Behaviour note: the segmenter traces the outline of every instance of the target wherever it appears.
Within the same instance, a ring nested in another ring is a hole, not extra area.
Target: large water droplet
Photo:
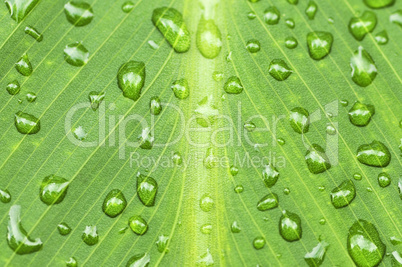
[[[276,7],[272,6],[270,7],[268,7],[264,12],[264,16],[263,18],[265,22],[269,25],[274,25],[279,23],[280,17],[280,13],[278,9]]]
[[[358,147],[356,155],[358,160],[362,163],[369,166],[378,167],[385,167],[389,164],[391,159],[391,155],[387,147],[381,142],[374,140],[372,143],[368,144],[364,144]]]
[[[38,251],[42,249],[43,244],[40,238],[32,239],[27,235],[27,231],[23,227],[21,221],[21,206],[17,205],[13,205],[10,209],[9,214],[9,220],[7,230],[7,241],[10,248],[16,253],[21,255],[26,254],[33,253]]]
[[[140,253],[142,254],[137,254],[130,258],[127,263],[126,266],[127,267],[148,267],[150,262],[150,254],[148,253]]]
[[[112,189],[107,195],[104,200],[102,207],[103,212],[110,217],[114,218],[123,212],[127,205],[127,203],[126,199],[121,191],[117,189]]]
[[[374,225],[364,220],[359,219],[350,227],[348,236],[347,241],[347,246],[348,252],[350,256],[357,266],[377,266],[382,260],[384,256],[386,249],[385,245],[380,238],[379,234],[377,230]]]
[[[359,41],[363,40],[367,33],[372,32],[376,26],[377,22],[377,19],[376,14],[370,11],[366,11],[359,17],[355,17],[351,18],[350,22],[348,27],[350,32],[354,37],[355,39]]]
[[[71,231],[72,230],[67,223],[61,222],[63,223],[58,224],[57,228],[59,233],[64,236],[69,234]]]
[[[331,165],[327,156],[325,153],[324,149],[320,146],[316,144],[312,144],[312,145],[305,155],[305,158],[309,171],[314,174],[318,174],[330,169]]]
[[[299,240],[302,238],[302,229],[301,220],[299,216],[297,214],[284,210],[279,222],[279,230],[280,234],[285,241],[291,242]]]
[[[147,223],[142,217],[138,215],[133,215],[129,220],[129,226],[134,233],[138,235],[143,235],[147,232],[148,228],[148,224]]]
[[[154,206],[155,202],[156,195],[158,190],[158,185],[155,179],[151,177],[143,175],[139,173],[137,175],[137,193],[139,197],[139,198],[144,205],[150,207],[150,206]]]
[[[6,88],[7,92],[11,95],[15,95],[19,93],[20,91],[20,85],[18,81],[16,80],[13,81],[7,84]]]
[[[262,177],[264,182],[266,186],[270,188],[275,185],[280,175],[278,171],[272,164],[269,164],[264,166],[264,170],[262,172]]]
[[[186,79],[178,79],[180,80],[176,80],[171,87],[175,95],[178,99],[186,99],[189,95],[190,91],[188,83]]]
[[[259,41],[255,39],[252,39],[248,41],[246,45],[246,49],[251,53],[256,53],[260,51],[260,43]]]
[[[391,22],[396,24],[400,26],[401,28],[402,26],[402,9],[401,9],[399,10],[398,10],[394,12],[390,15],[390,20]]]
[[[391,6],[395,3],[396,0],[364,0],[364,2],[368,7],[376,9]]]
[[[172,47],[173,47],[175,51],[180,53],[188,51],[191,43],[190,34],[184,22],[182,14],[174,8],[162,7],[156,9],[153,11],[152,20],[153,23],[167,40]]]
[[[9,203],[11,200],[11,196],[10,192],[6,189],[2,190],[1,188],[0,190],[0,201],[3,203]]]
[[[305,11],[305,12],[307,16],[310,20],[313,20],[315,16],[318,9],[318,8],[317,4],[313,1],[309,1],[309,2]]]
[[[226,82],[224,86],[224,89],[226,93],[231,94],[240,94],[243,90],[244,89],[242,84],[239,78],[235,76],[231,76]]]
[[[40,129],[40,120],[34,116],[30,114],[19,111],[15,115],[15,125],[18,131],[19,132],[23,134],[36,134]]]
[[[253,240],[253,244],[254,248],[258,250],[263,248],[264,247],[266,242],[264,238],[262,237],[257,237]]]
[[[375,113],[375,109],[373,105],[367,104],[363,104],[358,101],[357,101],[352,107],[349,111],[349,119],[353,125],[362,127],[368,125],[372,117]]]
[[[347,206],[352,202],[356,195],[356,189],[354,183],[350,180],[345,180],[338,186],[332,190],[330,195],[331,197],[331,201],[334,207],[337,208],[341,208]]]
[[[57,204],[63,201],[63,200],[67,193],[68,185],[69,187],[69,182],[64,178],[53,175],[48,175],[50,176],[45,177],[42,182],[40,188],[40,198],[46,205]]]
[[[375,39],[377,43],[377,44],[382,45],[384,45],[388,43],[389,39],[388,34],[386,30],[384,30],[380,32],[375,35]]]
[[[292,37],[287,37],[285,40],[285,46],[289,49],[293,49],[297,47],[298,43],[296,38]]]
[[[155,115],[159,115],[161,113],[162,109],[161,101],[160,101],[159,97],[155,96],[153,97],[151,97],[149,105],[150,106],[150,110],[151,114]]]
[[[328,243],[324,241],[320,241],[312,250],[312,251],[305,254],[304,259],[309,266],[312,267],[317,267],[321,265],[323,263],[327,249],[328,249],[329,245]]]
[[[11,18],[15,20],[17,23],[21,22],[36,5],[39,1],[40,0],[6,0],[4,1],[11,15]]]
[[[162,253],[166,251],[167,244],[169,240],[169,236],[161,235],[159,237],[158,235],[158,240],[156,241],[156,245],[159,252]]]
[[[19,60],[15,63],[15,67],[17,71],[21,74],[25,76],[29,76],[32,74],[33,70],[33,68],[29,60],[27,53],[24,53]]]
[[[88,62],[89,58],[89,51],[85,48],[81,42],[76,42],[66,46],[64,50],[64,58],[66,62],[73,66],[77,66],[78,67],[83,66]]]
[[[100,103],[104,100],[105,96],[105,92],[101,92],[91,91],[88,96],[92,110],[96,111],[99,107]]]
[[[384,188],[390,185],[391,183],[391,178],[389,174],[385,172],[381,172],[378,176],[377,178],[378,180],[378,184],[383,188]]]
[[[310,56],[312,58],[315,60],[320,60],[326,57],[330,52],[332,47],[333,41],[333,37],[331,33],[327,32],[319,31],[314,31],[316,32],[312,32],[308,33],[307,38],[307,43]]]
[[[67,20],[72,24],[77,27],[84,26],[88,24],[92,21],[94,16],[93,11],[91,5],[85,2],[79,1],[71,1],[64,5],[64,10]]]
[[[145,65],[143,62],[135,61],[130,61],[123,64],[119,69],[117,75],[118,86],[123,92],[124,97],[126,97],[135,101],[140,97],[142,88],[143,88],[145,81]]]
[[[197,47],[202,55],[206,58],[212,59],[218,56],[221,50],[222,44],[221,32],[215,23],[212,19],[207,20],[202,16],[198,25],[196,37],[196,41]]]
[[[353,81],[358,85],[362,87],[366,87],[373,82],[377,75],[377,68],[374,61],[368,52],[364,48],[360,46],[357,51],[356,50],[351,58],[350,66],[352,70],[351,75]]]
[[[24,31],[27,34],[34,38],[37,42],[41,42],[43,39],[43,35],[39,33],[36,29],[30,26],[27,26]]]
[[[293,72],[283,59],[273,59],[270,64],[268,71],[270,75],[278,81],[283,81],[287,79]]]
[[[194,112],[196,115],[196,121],[200,126],[204,127],[208,127],[215,123],[219,114],[219,110],[215,107],[214,100],[212,95],[209,96],[205,97],[198,103],[196,108]]]
[[[278,207],[278,204],[279,202],[277,194],[273,193],[270,193],[263,197],[257,204],[257,209],[261,211],[264,211],[272,209]]]
[[[303,133],[307,133],[309,129],[309,123],[310,125],[309,118],[309,112],[305,109],[301,107],[297,107],[292,109],[289,116],[289,120],[290,124],[294,131],[301,134]]]

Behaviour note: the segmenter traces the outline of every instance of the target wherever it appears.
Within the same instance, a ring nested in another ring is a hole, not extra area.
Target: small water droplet
[[[215,265],[214,264],[214,262],[213,257],[208,248],[207,251],[207,252],[201,255],[197,261],[197,266],[207,267]],[[250,0],[252,1],[254,0]]]
[[[244,88],[239,78],[235,76],[230,76],[232,77],[229,77],[224,86],[224,89],[226,93],[231,94],[240,94],[243,90]]]
[[[327,21],[328,21],[329,24],[334,24],[334,19],[331,17],[329,17]]]
[[[11,95],[15,95],[19,93],[20,91],[20,85],[18,81],[16,80],[13,81],[7,84],[6,88],[7,92]]]
[[[223,72],[218,71],[214,71],[212,75],[213,79],[218,82],[222,80],[224,76]]]
[[[159,115],[161,113],[162,109],[161,101],[160,101],[159,97],[155,96],[153,97],[151,97],[149,105],[150,106],[150,110],[151,114],[155,115]]]
[[[232,52],[231,51],[227,54],[226,59],[227,62],[232,62]]]
[[[312,58],[315,60],[320,60],[324,58],[330,53],[332,46],[333,42],[333,38],[332,34],[328,32],[316,31],[308,33],[307,38],[307,43],[310,56]]]
[[[99,107],[100,103],[104,100],[105,96],[105,92],[103,92],[91,91],[88,95],[88,99],[89,99],[92,110],[96,111]]]
[[[305,11],[305,12],[307,16],[310,20],[313,20],[317,12],[318,8],[317,4],[313,1],[309,1],[309,2]]]
[[[3,203],[9,203],[11,200],[11,196],[10,192],[6,189],[2,190],[1,188],[0,190],[0,201]]]
[[[236,166],[232,165],[230,168],[230,173],[232,176],[236,176],[238,174],[239,170]]]
[[[201,233],[206,234],[210,234],[212,231],[212,225],[208,223],[203,225],[202,225],[200,229]]]
[[[135,5],[133,2],[129,1],[125,2],[124,2],[121,8],[123,12],[128,13],[129,13],[134,9]]]
[[[285,24],[286,24],[288,28],[293,29],[295,28],[295,21],[291,18],[285,20]]]
[[[73,128],[72,131],[72,132],[74,136],[77,140],[81,141],[85,140],[85,139],[87,136],[87,134],[82,126],[78,126],[77,128]]]
[[[326,222],[325,218],[323,218],[319,220],[319,222],[321,225],[325,225],[326,223]]]
[[[329,135],[334,135],[338,132],[337,131],[332,125],[327,125],[326,128],[326,133]]]
[[[216,122],[219,112],[214,103],[215,102],[212,95],[204,97],[198,104],[194,112],[196,116],[196,121],[200,126],[204,127],[208,127]]]
[[[283,59],[273,59],[270,64],[268,71],[270,75],[278,81],[283,81],[287,79],[293,72]]]
[[[252,39],[248,41],[246,45],[246,49],[251,53],[256,53],[260,51],[260,43],[259,41],[255,39]]]
[[[348,100],[340,100],[341,105],[345,107],[348,106],[349,103]]]
[[[221,33],[218,27],[212,19],[206,20],[203,15],[199,22],[197,30],[196,39],[197,48],[204,57],[210,59],[216,58],[219,54],[221,50],[222,46],[222,42]]]
[[[144,205],[150,207],[150,206],[154,206],[155,202],[156,195],[158,190],[158,185],[155,179],[151,177],[143,175],[139,173],[137,175],[137,193],[139,198]]]
[[[381,142],[374,140],[372,143],[368,144],[364,144],[358,147],[356,155],[358,160],[362,163],[369,166],[376,167],[385,167],[389,164],[391,159],[391,155],[387,147]]]
[[[264,238],[262,237],[256,237],[253,241],[253,245],[255,249],[259,250],[263,248],[264,247],[266,242]]]
[[[158,29],[166,39],[176,52],[181,53],[188,51],[190,47],[191,43],[190,34],[185,23],[184,22],[182,14],[177,10],[173,8],[162,7],[156,9],[153,11],[152,20],[153,23]]]
[[[256,126],[253,122],[245,122],[243,126],[243,128],[249,132],[253,132],[255,130]]]
[[[285,195],[289,195],[290,193],[290,189],[287,187],[286,186],[283,190],[283,192]]]
[[[356,40],[361,41],[363,40],[367,33],[372,32],[376,26],[377,22],[377,19],[376,14],[370,11],[366,11],[359,17],[352,17],[350,21],[348,27],[349,30]]]
[[[19,111],[15,115],[15,125],[18,131],[19,132],[23,134],[36,134],[40,129],[40,120],[34,116],[30,114]]]
[[[239,233],[241,232],[241,228],[238,223],[237,221],[233,221],[232,225],[231,226],[231,232],[234,233]]]
[[[58,224],[57,228],[59,233],[64,236],[69,234],[71,231],[72,230],[67,223],[61,222],[63,223]]]
[[[218,157],[215,156],[214,148],[213,147],[209,147],[206,152],[206,155],[204,159],[204,166],[208,169],[210,169],[218,167],[219,161]]]
[[[399,178],[398,183],[398,189],[400,198],[402,201],[402,178]]]
[[[400,26],[401,28],[402,26],[402,10],[401,9],[394,12],[390,15],[390,22],[394,23]]]
[[[32,74],[33,70],[33,68],[29,59],[27,53],[24,53],[19,60],[15,63],[15,67],[18,72],[24,76],[29,76]]]
[[[278,144],[282,146],[286,144],[286,141],[282,138],[277,138],[277,140]]]
[[[36,101],[37,96],[36,95],[36,94],[32,92],[28,92],[26,95],[26,97],[27,101],[31,103]]]
[[[78,266],[78,262],[77,261],[74,257],[70,257],[69,260],[66,261],[66,267],[76,267]]]
[[[148,228],[148,224],[147,223],[142,217],[138,215],[133,215],[129,220],[129,226],[134,233],[138,235],[143,235],[147,232]]]
[[[126,199],[121,191],[117,189],[112,189],[107,195],[104,200],[102,207],[103,212],[110,217],[114,218],[123,212],[127,205],[127,203]]]
[[[390,237],[389,239],[392,245],[397,245],[402,244],[402,239],[400,238],[398,238],[394,236]]]
[[[204,212],[208,212],[211,211],[214,205],[214,202],[210,195],[206,193],[206,194],[203,195],[200,200],[200,207]]]
[[[391,183],[391,178],[389,174],[385,172],[381,172],[378,176],[378,184],[383,188],[384,188],[390,185]]]
[[[325,153],[324,149],[320,146],[316,144],[312,144],[312,145],[305,155],[305,158],[309,171],[314,174],[318,174],[330,169],[331,165],[327,156]]]
[[[393,251],[391,254],[392,258],[391,257],[392,266],[395,267],[393,266],[397,267],[398,265],[398,267],[402,266],[402,258],[401,254],[397,251]]]
[[[329,246],[329,244],[328,243],[324,241],[320,241],[312,250],[312,251],[305,254],[304,259],[309,266],[312,267],[316,267],[320,266],[323,262],[324,261],[326,252]]]
[[[183,162],[183,159],[180,153],[179,152],[175,152],[172,156],[172,160],[173,162],[176,166],[180,166]]]
[[[267,23],[269,25],[274,25],[279,23],[280,17],[280,13],[278,9],[276,7],[272,6],[270,7],[268,7],[264,12],[264,16],[263,18],[266,24]]]
[[[289,120],[290,124],[294,131],[301,134],[303,133],[307,133],[309,129],[309,123],[310,125],[309,118],[309,112],[305,109],[301,107],[297,107],[292,109],[289,116]]]
[[[291,242],[299,240],[302,238],[302,229],[301,220],[299,216],[297,214],[284,210],[281,217],[280,216],[279,226],[279,230],[280,234],[285,241]]]
[[[44,203],[48,205],[57,204],[63,201],[67,193],[68,185],[69,187],[69,182],[64,178],[58,176],[52,175],[48,175],[50,176],[45,177],[42,182],[40,188],[40,198]]]
[[[68,21],[75,26],[79,27],[84,26],[88,24],[92,21],[94,16],[93,11],[91,5],[85,2],[79,1],[71,1],[66,4],[65,3],[64,10],[65,14]]]
[[[292,37],[287,37],[285,40],[285,46],[289,49],[293,49],[297,47],[298,46],[298,42],[297,42],[296,38]]]
[[[234,189],[235,193],[242,193],[244,191],[244,187],[241,185],[237,185]]]
[[[159,237],[158,235],[158,240],[156,241],[156,245],[159,252],[162,253],[166,251],[168,240],[169,242],[169,236],[161,235]]]
[[[187,80],[185,79],[178,79],[180,80],[176,80],[171,87],[177,99],[186,99],[189,95],[190,91]]]
[[[255,12],[251,11],[247,14],[248,19],[251,20],[255,19],[256,17],[256,16]]]
[[[375,35],[375,39],[377,43],[377,44],[382,45],[384,45],[388,43],[389,39],[388,34],[386,30],[384,30],[380,32]]]
[[[362,175],[358,173],[355,173],[353,176],[354,179],[357,180],[362,180]]]
[[[140,135],[139,135],[137,139],[139,143],[139,147],[143,149],[148,149],[146,150],[152,149],[154,141],[154,138],[150,128],[146,127],[147,128],[142,129],[142,131]]]
[[[88,62],[89,58],[89,52],[84,46],[81,42],[76,42],[66,46],[64,50],[64,58],[66,62],[73,66],[75,66],[79,67],[83,66]]]
[[[134,61],[130,61],[123,64],[119,69],[117,76],[118,86],[123,92],[124,97],[126,97],[135,101],[140,97],[142,88],[143,88],[145,81],[145,64],[142,62]]]
[[[384,256],[386,248],[385,244],[381,240],[378,232],[374,225],[364,220],[359,219],[350,227],[348,236],[347,241],[347,246],[348,252],[350,256],[357,266],[377,266],[382,260]]]
[[[322,192],[325,191],[326,187],[325,189],[325,186],[320,186],[319,185],[318,190]]]
[[[270,193],[263,197],[257,204],[257,209],[261,211],[264,211],[276,208],[277,207],[278,207],[279,202],[278,195],[274,193]]]
[[[271,164],[269,164],[264,166],[264,170],[262,172],[262,177],[265,184],[268,188],[270,188],[275,185],[277,181],[279,178],[280,174],[276,168]]]
[[[356,50],[351,58],[350,64],[352,72],[351,73],[352,80],[358,85],[362,87],[366,87],[373,82],[377,75],[377,68],[374,61],[368,52],[361,46]]]
[[[298,4],[298,0],[287,0],[288,3],[293,5],[297,5]]]
[[[345,180],[338,186],[332,190],[330,195],[331,197],[331,201],[334,207],[338,209],[339,208],[345,207],[349,205],[352,202],[356,195],[356,189],[354,183],[350,180]]]
[[[150,262],[150,254],[148,253],[141,253],[135,255],[129,259],[126,265],[128,267],[148,267]]]
[[[159,45],[156,43],[154,42],[156,41],[150,40],[149,39],[148,44],[151,48],[155,50],[159,49]]]
[[[39,33],[36,29],[30,26],[27,26],[24,31],[27,34],[34,38],[37,42],[41,42],[43,39],[43,35]]]

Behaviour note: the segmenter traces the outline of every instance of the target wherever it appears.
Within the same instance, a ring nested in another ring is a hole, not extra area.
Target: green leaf
[[[348,249],[348,233],[353,230],[353,245],[363,235],[366,244],[384,244],[380,252],[392,253],[401,249],[392,240],[402,239],[401,171],[402,107],[401,27],[389,20],[392,13],[396,22],[401,2],[360,0],[316,1],[317,11],[312,21],[305,12],[309,1],[202,0],[198,2],[183,0],[161,1],[114,1],[86,0],[87,4],[68,4],[69,8],[82,7],[69,19],[64,10],[67,1],[42,0],[38,1],[11,0],[13,13],[4,5],[0,10],[0,99],[1,103],[0,164],[0,237],[0,266],[65,266],[67,261],[78,266],[116,266],[130,264],[157,266],[292,266],[307,265],[340,266],[365,265],[381,260],[380,266],[389,266],[393,258],[366,252],[360,248]],[[43,203],[39,194],[42,181],[50,175],[68,180],[68,188],[55,203]],[[356,156],[359,146],[380,142],[387,148],[386,164],[362,164]],[[372,32],[364,29],[365,38],[358,42],[347,29],[351,18],[361,16],[365,10],[375,13],[378,22]],[[337,209],[331,204],[331,192],[344,181],[354,178],[356,195],[347,206]],[[349,113],[355,101],[374,106],[370,122],[363,128],[350,123]],[[127,203],[114,217],[105,215],[101,206],[111,190],[120,190]],[[119,68],[128,62],[139,62],[140,67],[126,72],[131,92],[126,98],[117,81]],[[71,65],[65,60],[64,49],[73,43],[84,47],[80,56],[69,50],[68,58],[80,57],[80,64]],[[270,188],[265,184],[263,171],[270,162],[280,174]],[[30,76],[23,76],[14,66],[25,54],[32,68]],[[303,125],[290,124],[289,117],[293,110],[304,110]],[[276,196],[277,207],[259,209],[257,204],[267,196]],[[313,36],[307,45],[307,35],[316,32],[330,33],[333,38],[325,44]],[[383,188],[378,183],[379,173],[389,174],[391,184]],[[277,23],[267,23],[266,9],[278,11]],[[26,26],[34,29],[44,38],[40,43],[25,32]],[[15,124],[15,115],[24,114],[23,128],[19,133]],[[160,112],[150,112],[151,99],[160,99]],[[7,239],[10,210],[14,219],[14,233]],[[376,43],[376,35],[386,30],[389,41]],[[141,173],[143,192],[137,195],[137,173]],[[12,82],[20,85],[13,96],[6,88]],[[298,44],[296,48],[287,49],[286,42],[291,36]],[[69,226],[71,232],[61,235],[58,228],[61,223]],[[40,244],[33,249],[20,249],[28,241]],[[94,107],[90,100],[95,93],[103,97]],[[308,150],[313,165],[310,172],[305,156]],[[361,219],[370,227],[351,227]],[[138,217],[147,228],[138,232]],[[257,42],[259,49],[247,49],[248,44]],[[286,67],[269,70],[272,62]],[[34,102],[26,100],[27,94],[38,96]],[[352,80],[351,58],[355,55],[353,67],[356,71]],[[137,223],[129,225],[130,218],[135,218]],[[162,18],[174,20],[172,24]]]

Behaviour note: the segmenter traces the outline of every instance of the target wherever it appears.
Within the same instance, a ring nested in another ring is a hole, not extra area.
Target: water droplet
[[[140,253],[142,254],[137,254],[130,258],[127,263],[126,266],[129,267],[148,267],[150,262],[150,254],[148,253]]]
[[[245,122],[243,126],[243,128],[249,132],[253,132],[255,130],[256,126],[253,122]]]
[[[150,128],[146,127],[147,128],[142,129],[142,131],[140,135],[139,135],[137,139],[140,145],[139,146],[140,148],[145,149],[152,149],[154,141],[154,138]]]
[[[277,141],[279,145],[283,146],[286,142],[283,138],[277,138]]]
[[[284,210],[281,217],[280,216],[279,226],[279,230],[280,234],[285,241],[291,242],[299,240],[302,238],[302,231],[301,220],[299,216],[297,214]]]
[[[140,97],[142,88],[143,88],[145,80],[145,64],[142,62],[134,61],[130,61],[123,64],[119,69],[117,76],[118,86],[123,92],[124,97],[126,97],[135,101]]]
[[[175,95],[178,99],[186,99],[189,95],[190,91],[187,80],[185,79],[178,79],[180,80],[176,80],[171,87]]]
[[[350,32],[354,37],[356,40],[361,41],[363,40],[367,33],[372,32],[376,26],[377,22],[377,19],[376,14],[370,11],[365,11],[362,16],[358,17],[354,17],[350,19],[349,25],[348,27]]]
[[[375,39],[377,43],[377,44],[382,45],[384,45],[388,43],[389,39],[388,34],[386,30],[384,30],[380,32],[375,35]]]
[[[326,223],[326,222],[325,218],[323,218],[319,220],[319,222],[321,225],[325,225]]]
[[[402,266],[402,257],[399,253],[398,251],[394,251],[391,253],[392,259],[391,257],[392,266],[394,267],[398,267]]]
[[[36,134],[40,129],[40,120],[34,116],[30,114],[19,111],[15,115],[15,125],[18,131],[19,132],[23,134]]]
[[[356,189],[354,183],[350,180],[345,180],[338,186],[332,190],[330,195],[331,197],[331,201],[334,207],[338,209],[347,206],[352,202],[356,195]]]
[[[357,180],[362,180],[362,175],[358,173],[355,173],[353,176],[354,179]]]
[[[254,248],[258,250],[263,248],[264,247],[266,242],[264,238],[262,237],[257,237],[253,240],[253,244]]]
[[[369,166],[378,167],[387,167],[391,159],[391,155],[388,149],[384,144],[376,140],[369,144],[364,144],[358,147],[357,152],[357,159],[362,163]]]
[[[283,81],[287,79],[292,73],[293,72],[286,63],[286,62],[281,59],[273,59],[270,64],[268,71],[270,75],[278,81]]]
[[[53,204],[57,204],[63,201],[64,197],[66,196],[69,183],[66,179],[58,176],[52,175],[48,175],[50,176],[45,177],[42,182],[40,188],[40,198],[45,204],[49,205]]]
[[[26,97],[27,101],[31,103],[36,101],[37,96],[36,95],[36,94],[32,92],[28,92],[26,95]]]
[[[174,8],[162,7],[156,9],[153,11],[152,20],[153,23],[158,29],[166,39],[176,52],[180,53],[188,51],[191,43],[190,34],[185,23],[184,22],[182,14]]]
[[[6,189],[2,190],[1,188],[0,190],[0,201],[3,203],[9,203],[11,200],[11,196],[10,192]]]
[[[288,3],[293,5],[297,5],[298,4],[298,0],[287,0]]]
[[[73,128],[72,131],[72,132],[74,136],[77,140],[81,141],[85,140],[85,139],[87,135],[87,134],[82,126],[78,126],[77,128]]]
[[[372,58],[368,52],[364,48],[360,46],[357,51],[356,50],[351,58],[350,65],[352,70],[351,75],[353,81],[358,85],[362,87],[366,87],[373,82],[377,75],[377,68]]]
[[[260,51],[260,43],[259,41],[255,39],[252,39],[248,41],[246,45],[246,49],[251,53],[256,53]]]
[[[27,53],[24,53],[19,60],[15,63],[15,67],[18,72],[24,76],[29,76],[32,74],[33,70],[33,68],[29,60]]]
[[[381,172],[378,176],[378,184],[382,187],[384,188],[390,185],[391,181],[391,178],[389,174],[385,172]]]
[[[212,225],[208,223],[203,225],[202,225],[200,229],[201,233],[206,234],[210,234],[212,231]]]
[[[105,96],[105,93],[103,92],[91,91],[88,95],[88,96],[92,110],[96,111],[99,107],[100,103],[104,100]]]
[[[293,49],[297,47],[298,46],[298,42],[297,42],[296,38],[292,37],[287,37],[285,40],[285,46],[289,49]]]
[[[318,174],[330,169],[331,165],[327,156],[325,153],[324,149],[320,146],[316,144],[312,144],[312,145],[305,155],[305,158],[309,171],[314,174]]]
[[[214,103],[214,100],[212,95],[204,97],[198,104],[194,112],[196,115],[196,121],[200,126],[204,127],[208,127],[216,122],[219,112]]]
[[[391,6],[395,3],[395,0],[364,0],[364,3],[369,7],[375,9],[382,8],[386,7]]]
[[[325,191],[325,186],[320,186],[319,185],[318,190],[322,192]]]
[[[82,42],[76,42],[66,46],[64,50],[64,58],[66,62],[73,66],[75,66],[79,67],[83,66],[88,62],[89,58],[89,51],[83,46]]]
[[[155,96],[153,97],[151,97],[149,105],[150,106],[150,110],[151,114],[155,115],[159,115],[161,113],[162,109],[161,101],[160,101],[159,97]]]
[[[39,251],[42,248],[43,244],[40,238],[32,239],[27,235],[27,231],[23,227],[21,221],[21,206],[17,205],[13,205],[10,209],[9,214],[9,220],[7,230],[7,241],[10,248],[16,253],[20,255],[32,253]]]
[[[367,104],[363,104],[358,101],[357,101],[352,107],[349,111],[349,119],[353,125],[362,127],[368,125],[372,117],[375,113],[375,109],[373,105]]]
[[[39,33],[36,29],[30,26],[27,26],[24,31],[27,34],[34,38],[37,42],[41,42],[43,39],[43,35]]]
[[[238,223],[237,221],[233,221],[232,225],[231,226],[231,232],[234,233],[239,233],[241,232],[241,228]]]
[[[236,166],[232,165],[230,168],[230,172],[232,176],[236,176],[238,174],[239,170]]]
[[[147,223],[142,217],[138,215],[133,215],[129,220],[129,226],[134,233],[138,235],[143,235],[147,232],[148,228],[148,224]]]
[[[212,75],[213,79],[218,82],[222,80],[224,76],[223,72],[218,71],[214,71]]]
[[[262,177],[265,184],[268,188],[270,188],[275,185],[280,175],[280,174],[276,168],[271,164],[269,164],[264,166],[264,170],[262,172]]]
[[[129,1],[125,2],[124,2],[121,8],[123,12],[128,13],[129,13],[134,9],[135,5],[133,2]]]
[[[315,60],[320,60],[324,58],[330,53],[332,46],[333,42],[333,38],[332,34],[328,32],[316,31],[308,33],[307,38],[307,43],[310,56],[312,58]]]
[[[71,1],[66,4],[65,3],[64,10],[65,14],[68,21],[75,26],[79,27],[84,26],[88,24],[92,21],[94,16],[93,11],[91,5],[85,2],[79,1]]]
[[[283,190],[283,192],[285,195],[289,195],[290,193],[290,189],[287,187],[286,186]]]
[[[331,17],[329,17],[327,21],[328,21],[329,24],[334,24],[334,19]]]
[[[167,244],[169,240],[169,236],[161,235],[159,237],[158,235],[158,240],[156,241],[156,245],[159,252],[162,253],[166,251]]]
[[[224,86],[224,89],[226,93],[231,94],[240,94],[243,90],[244,88],[239,78],[235,76],[231,76],[226,82]]]
[[[200,52],[205,58],[212,59],[218,56],[221,50],[222,44],[221,32],[215,23],[212,19],[207,20],[202,16],[198,25],[196,37],[196,41],[197,47]]]
[[[276,208],[277,207],[278,207],[279,200],[277,194],[273,193],[270,193],[263,197],[257,204],[257,209],[261,211],[264,211]]]
[[[148,44],[152,49],[157,50],[159,47],[159,45],[152,40],[150,40],[149,39]]]
[[[269,25],[274,25],[279,23],[280,17],[280,13],[278,9],[276,7],[272,6],[270,7],[268,7],[264,12],[264,16],[263,18],[266,24],[267,23]]]
[[[19,93],[20,91],[20,85],[18,81],[17,80],[13,80],[15,81],[10,82],[6,87],[7,92],[11,95],[15,95]]]
[[[128,226],[122,228],[117,232],[120,234],[124,234],[128,228]]]
[[[402,244],[402,239],[400,238],[398,238],[394,236],[393,236],[389,238],[392,245],[397,245]]]
[[[12,19],[13,19],[18,23],[22,21],[36,5],[39,1],[40,0],[6,0],[4,1],[10,13]]]
[[[66,261],[66,267],[76,267],[78,266],[78,262],[77,261],[74,257],[70,257],[68,261]]]
[[[179,152],[175,152],[172,157],[172,160],[175,165],[180,166],[182,164],[183,160],[181,154]]]
[[[209,194],[205,194],[201,197],[200,202],[200,207],[204,212],[208,212],[212,209],[214,205],[214,201],[213,200]]]
[[[341,105],[345,107],[348,106],[349,103],[348,100],[340,100]]]
[[[398,183],[398,189],[400,198],[402,201],[402,178],[399,178]]]
[[[290,124],[294,131],[301,134],[303,133],[307,133],[309,129],[309,123],[310,125],[309,118],[309,112],[305,109],[301,107],[296,107],[291,110],[289,118]]]
[[[309,2],[305,11],[305,12],[307,16],[310,20],[313,20],[317,12],[318,8],[317,4],[313,1],[309,1]]]
[[[244,191],[244,187],[241,185],[237,185],[234,189],[235,192],[238,193],[242,193]]]
[[[139,198],[144,205],[150,207],[150,206],[154,206],[155,202],[156,195],[158,190],[158,185],[155,179],[151,177],[143,175],[139,173],[137,175],[137,193]]]
[[[57,228],[59,233],[64,236],[69,234],[71,231],[72,230],[67,223],[61,222],[63,223],[58,224]]]
[[[214,261],[212,255],[209,250],[208,248],[207,251],[207,252],[201,255],[197,261],[197,266],[207,267],[212,266],[214,265]],[[250,0],[252,1],[254,0]]]
[[[402,9],[398,10],[394,12],[390,15],[390,20],[391,22],[396,24],[400,26],[401,28],[402,26],[402,10],[400,10]]]
[[[327,249],[328,249],[329,245],[328,243],[324,241],[320,241],[312,250],[312,251],[305,254],[304,259],[309,266],[312,267],[317,267],[321,265],[323,263]]]
[[[293,29],[295,28],[295,21],[291,18],[285,20],[285,24],[286,24],[288,28]]]
[[[326,129],[326,133],[329,135],[335,135],[337,131],[336,131],[335,127],[334,127],[331,125],[327,125]]]
[[[107,195],[104,200],[102,207],[103,212],[110,217],[114,218],[123,212],[127,205],[127,202],[123,194],[120,190],[116,189],[112,189]]]
[[[378,232],[374,225],[364,220],[359,219],[350,227],[348,236],[347,241],[347,246],[348,252],[350,256],[357,266],[377,266],[382,260],[384,256],[386,248],[385,244],[381,240]]]
[[[204,166],[208,169],[210,169],[218,167],[219,161],[218,157],[215,156],[214,149],[213,147],[209,147],[206,152],[206,157],[204,159]]]
[[[248,19],[251,20],[255,19],[256,17],[256,16],[255,12],[251,11],[247,14]]]

